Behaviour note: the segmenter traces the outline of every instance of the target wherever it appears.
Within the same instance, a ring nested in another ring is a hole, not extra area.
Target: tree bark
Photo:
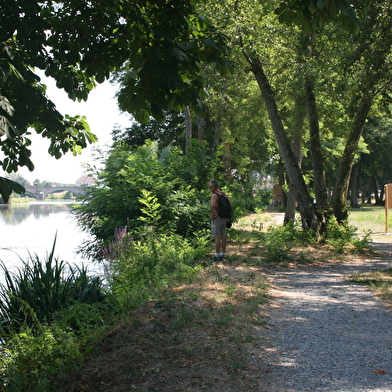
[[[351,175],[350,180],[350,188],[351,192],[350,199],[350,204],[351,208],[359,208],[358,197],[358,186],[357,186],[359,174],[359,165],[358,163],[353,166]]]
[[[222,88],[222,96],[221,101],[219,104],[218,111],[215,123],[215,125],[213,143],[213,151],[216,151],[220,141],[221,132],[221,128],[225,107],[225,102],[223,96],[227,89],[227,80],[225,80],[223,85]]]
[[[197,117],[197,121],[198,137],[198,141],[203,141],[204,139],[204,132],[205,120],[203,116],[199,115]]]
[[[302,219],[302,224],[304,228],[312,228],[316,215],[310,200],[310,196],[299,166],[290,144],[289,140],[286,133],[277,107],[273,91],[264,72],[261,62],[259,59],[247,57],[254,75],[261,91],[271,123],[280,152],[284,161],[289,178],[289,189],[295,188],[298,206]]]
[[[190,146],[191,148],[192,130],[192,120],[189,106],[187,106],[184,111],[185,117],[185,129],[186,153],[188,153]]]
[[[354,157],[357,150],[358,145],[365,123],[367,116],[372,104],[372,100],[369,95],[365,94],[362,98],[360,103],[349,135],[346,144],[339,169],[338,175],[335,187],[333,202],[333,211],[338,222],[342,222],[348,219],[347,199],[347,195]]]
[[[314,92],[314,83],[308,76],[305,81],[306,106],[307,108],[310,137],[310,151],[312,160],[314,181],[314,187],[316,198],[316,206],[319,216],[323,217],[323,221],[325,224],[325,217],[329,215],[329,206],[327,192],[325,171],[324,168],[324,160],[321,146],[318,116],[315,93]]]
[[[374,190],[375,200],[375,205],[380,205],[380,198],[378,193],[378,189],[379,189],[376,176],[373,176],[372,178],[373,192]]]
[[[293,152],[297,162],[299,168],[301,168],[303,155],[302,154],[302,136],[303,130],[304,118],[306,114],[305,108],[302,99],[297,99],[296,104],[296,114],[294,127],[293,138]],[[292,184],[288,194],[287,201],[286,210],[285,208],[284,225],[291,221],[295,219],[296,206],[297,202],[295,185]]]
[[[278,185],[280,185],[281,189],[281,204],[285,209],[287,205],[287,196],[285,191],[284,190],[284,185],[286,184],[285,167],[284,163],[282,159],[280,159],[277,165]]]

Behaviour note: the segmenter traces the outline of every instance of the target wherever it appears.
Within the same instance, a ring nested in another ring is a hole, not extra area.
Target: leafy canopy
[[[150,2],[113,0],[82,1],[68,0],[63,1],[11,0],[0,4],[2,27],[0,35],[0,147],[5,157],[0,160],[1,167],[8,172],[17,171],[19,166],[26,166],[31,170],[35,169],[31,158],[29,128],[51,140],[49,153],[58,159],[69,150],[76,154],[89,143],[97,141],[83,118],[64,116],[56,110],[55,104],[45,96],[46,89],[34,69],[42,69],[46,76],[55,78],[57,87],[65,90],[71,100],[86,100],[89,92],[98,84],[109,78],[110,74],[124,66],[126,70],[118,100],[122,109],[133,113],[140,122],[147,122],[151,115],[161,120],[163,111],[168,108],[177,109],[192,103],[201,109],[200,98],[203,82],[199,74],[199,62],[214,63],[222,73],[230,69],[230,64],[226,58],[227,50],[224,37],[216,31],[206,19],[194,13],[192,2],[180,0],[168,2],[158,0]],[[7,198],[7,194],[0,189],[3,198]]]

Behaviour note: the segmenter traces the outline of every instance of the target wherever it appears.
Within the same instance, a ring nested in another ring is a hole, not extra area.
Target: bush
[[[176,149],[159,153],[156,143],[150,143],[132,150],[120,143],[112,149],[108,158],[105,163],[105,168],[99,175],[99,179],[96,185],[86,188],[87,194],[84,199],[86,203],[75,206],[73,212],[83,230],[88,232],[92,235],[92,239],[80,248],[81,253],[97,259],[97,243],[104,247],[108,246],[113,238],[113,234],[118,227],[126,227],[128,231],[133,232],[147,223],[159,232],[173,232],[185,238],[191,238],[197,231],[208,228],[209,218],[209,205],[210,195],[207,188],[210,173],[214,166],[214,160],[210,158],[202,159],[202,147],[196,148],[196,152],[187,155]]]
[[[273,195],[273,190],[271,189],[258,189],[254,194],[254,200],[255,210],[260,210],[264,209],[272,203]]]
[[[53,379],[60,374],[71,370],[79,366],[82,356],[72,334],[66,333],[58,327],[41,327],[41,331],[35,336],[29,331],[15,334],[11,340],[1,346],[0,367],[0,391],[15,392],[27,391],[32,392],[47,392],[53,390]]]
[[[84,303],[76,303],[58,312],[54,316],[54,324],[65,330],[71,330],[78,335],[87,334],[97,327],[100,327],[104,325],[104,317],[108,311],[107,306],[96,303],[92,304]]]
[[[138,239],[125,231],[118,230],[113,241],[108,248],[102,250],[102,254],[106,261],[107,277],[113,292],[125,307],[136,306],[152,297],[157,296],[159,292],[173,285],[192,279],[198,271],[197,260],[201,257],[205,257],[210,245],[210,234],[201,232],[195,236],[193,240],[185,239],[175,234],[156,234],[151,227],[147,227],[137,233]]]
[[[331,216],[328,220],[326,230],[324,236],[325,241],[331,245],[340,253],[342,253],[347,250],[351,247],[353,247],[355,252],[362,252],[366,249],[369,249],[370,243],[370,232],[366,233],[363,239],[359,239],[357,235],[357,228],[348,224],[347,222],[338,223],[335,217]]]
[[[19,332],[24,325],[33,328],[42,321],[51,321],[54,313],[71,305],[76,302],[84,302],[88,303],[101,302],[107,298],[100,278],[88,276],[86,268],[72,267],[67,263],[54,258],[55,239],[51,253],[47,257],[46,262],[41,261],[37,255],[31,256],[29,262],[24,262],[22,267],[16,274],[8,271],[4,263],[0,264],[5,276],[5,283],[0,285],[0,332],[4,335],[15,332]]]
[[[315,243],[317,239],[312,230],[307,230],[303,229],[300,220],[293,220],[282,226],[271,227],[264,239],[263,244],[267,250],[267,254],[270,261],[281,261],[287,259],[289,251],[297,244],[308,244]]]
[[[292,231],[293,225],[289,224],[284,226],[271,227],[268,231],[268,233],[265,237],[263,244],[267,251],[267,256],[269,261],[276,262],[281,261],[287,259],[288,253],[294,246],[294,237]]]

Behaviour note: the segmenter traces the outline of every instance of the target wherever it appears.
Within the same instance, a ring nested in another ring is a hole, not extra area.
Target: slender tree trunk
[[[352,167],[354,158],[367,116],[372,104],[372,100],[370,96],[365,94],[362,98],[360,103],[349,135],[346,144],[339,169],[338,175],[335,187],[333,206],[333,210],[338,222],[346,221],[348,216],[347,205],[347,195]]]
[[[284,163],[282,159],[280,159],[277,166],[278,181],[278,185],[280,185],[281,193],[281,205],[285,208],[286,208],[287,202],[287,196],[283,189],[285,184],[286,184],[285,173],[285,168]]]
[[[227,89],[227,80],[225,80],[222,89],[222,98],[220,103],[219,104],[218,111],[215,123],[215,125],[213,143],[213,151],[217,151],[216,150],[219,144],[221,135],[221,128],[225,107],[225,103],[223,97],[223,96]]]
[[[317,209],[319,215],[325,218],[329,213],[329,206],[327,194],[326,180],[324,166],[324,160],[321,147],[319,126],[318,115],[314,90],[314,83],[310,78],[306,78],[305,82],[306,102],[308,117],[310,137],[310,149],[313,167],[314,185]],[[322,220],[325,224],[325,219]]]
[[[372,178],[372,182],[375,198],[375,205],[380,205],[380,200],[378,192],[378,186],[377,179],[374,175]]]
[[[294,127],[293,138],[293,152],[298,165],[301,169],[303,155],[302,154],[302,137],[304,120],[306,112],[303,104],[303,100],[297,98],[296,105],[296,114]],[[284,224],[286,224],[291,221],[295,219],[296,206],[297,202],[296,195],[297,192],[293,183],[289,191],[287,199],[287,204],[285,209]]]
[[[362,179],[361,184],[361,204],[365,204],[366,200],[367,190],[367,186]]]
[[[198,141],[200,141],[204,140],[204,132],[205,120],[203,116],[199,115],[197,117],[198,138]]]
[[[310,200],[310,196],[299,166],[290,144],[289,140],[286,133],[277,107],[273,91],[264,72],[261,62],[257,59],[247,57],[254,75],[261,91],[267,110],[278,145],[280,152],[285,163],[286,169],[290,180],[289,189],[294,185],[299,209],[301,214],[303,227],[308,228],[314,227],[313,226],[316,215]]]
[[[350,188],[351,192],[350,199],[350,204],[351,208],[359,208],[358,199],[358,186],[357,186],[359,174],[359,165],[358,163],[353,166],[353,167],[350,180]]]
[[[192,130],[192,120],[191,115],[190,108],[191,107],[187,106],[184,111],[185,117],[185,128],[186,153],[188,153],[190,146],[191,148]]]
[[[368,193],[367,197],[366,204],[372,204],[372,193],[370,189],[371,189],[369,185],[368,189]]]

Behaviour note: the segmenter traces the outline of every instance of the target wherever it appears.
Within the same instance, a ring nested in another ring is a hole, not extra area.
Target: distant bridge
[[[33,186],[29,187],[25,187],[25,193],[30,195],[38,200],[45,200],[46,196],[52,193],[56,193],[65,191],[69,191],[73,193],[74,194],[83,194],[84,192],[83,187],[76,185],[72,186],[61,186],[45,187]]]

